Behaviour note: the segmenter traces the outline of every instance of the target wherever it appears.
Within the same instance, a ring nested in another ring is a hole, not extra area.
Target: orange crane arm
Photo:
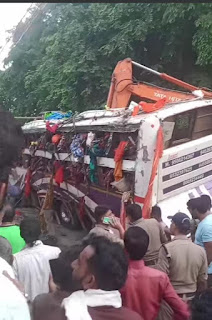
[[[212,98],[212,92],[206,91],[170,76],[164,73],[160,73],[147,67],[141,65],[135,62],[128,58],[122,61],[119,61],[113,72],[110,88],[107,101],[107,106],[110,108],[125,108],[129,105],[132,95],[138,96],[142,99],[147,99],[151,100],[155,102],[163,98],[167,98],[167,102],[178,102],[184,100],[189,100],[194,98],[197,96],[193,92],[200,89],[205,97]],[[132,64],[142,68],[158,76],[162,79],[166,80],[192,92],[192,93],[181,92],[158,87],[141,83],[133,83],[132,76]]]

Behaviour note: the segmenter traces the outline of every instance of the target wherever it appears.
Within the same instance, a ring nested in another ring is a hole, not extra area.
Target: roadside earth
[[[69,248],[71,245],[79,243],[87,234],[87,231],[83,230],[73,230],[63,226],[55,223],[56,234],[55,236],[57,240],[56,246],[60,247],[61,251],[62,250]],[[24,216],[36,216],[38,217],[39,212],[37,209],[33,208],[18,208],[15,210],[19,210],[23,215]],[[42,237],[41,235],[41,240],[43,240]],[[48,244],[50,243],[45,243]]]

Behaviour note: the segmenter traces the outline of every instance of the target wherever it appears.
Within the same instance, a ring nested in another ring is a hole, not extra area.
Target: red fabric
[[[26,175],[25,185],[25,189],[24,194],[27,199],[30,195],[31,193],[31,170],[28,168]]]
[[[59,185],[64,182],[64,167],[62,166],[60,166],[57,170],[55,174],[55,182]]]
[[[54,161],[54,166],[56,172],[61,166],[60,161]]]
[[[153,112],[158,110],[164,107],[164,106],[166,102],[166,98],[164,98],[159,100],[155,103],[149,103],[141,101],[139,104],[142,108],[143,111],[147,113]]]
[[[142,210],[142,214],[143,218],[150,218],[151,201],[152,197],[152,191],[153,187],[154,179],[156,175],[160,158],[162,157],[163,151],[163,131],[161,126],[160,125],[157,136],[156,149],[154,158],[153,162],[152,171],[150,179],[147,193],[144,201],[144,205]]]
[[[114,178],[116,182],[121,180],[123,177],[122,166],[123,168],[123,160],[119,160],[121,161],[117,161],[115,164],[114,174]]]
[[[138,196],[135,195],[134,198],[134,202],[141,203],[139,204],[144,204],[145,198]]]
[[[115,164],[114,175],[115,181],[118,181],[122,179],[123,175],[122,170],[123,158],[125,149],[128,143],[127,141],[121,141],[119,144],[118,148],[115,150],[115,154],[114,158]]]
[[[59,143],[61,139],[61,135],[57,134],[55,134],[52,138],[52,143],[57,144]]]
[[[46,124],[46,128],[49,132],[54,133],[56,132],[59,126],[58,124],[55,124],[51,126],[50,125],[49,121],[47,121]]]
[[[140,109],[139,105],[138,105],[134,107],[132,115],[133,117],[137,115]]]
[[[124,155],[125,147],[127,146],[128,142],[126,141],[121,141],[119,144],[119,145],[115,151],[114,161],[116,162],[122,160],[122,159]]]
[[[21,211],[17,210],[15,211],[15,215],[19,216],[23,216],[22,215]]]
[[[143,260],[138,261],[129,261],[128,277],[126,283],[124,287],[121,291],[123,306],[127,307],[138,313],[145,320],[155,320],[158,314],[160,307],[161,301],[162,299],[166,301],[172,309],[174,313],[173,320],[185,320],[189,319],[189,313],[187,304],[183,302],[177,294],[172,286],[168,277],[166,274],[155,269],[151,268],[145,266]]]

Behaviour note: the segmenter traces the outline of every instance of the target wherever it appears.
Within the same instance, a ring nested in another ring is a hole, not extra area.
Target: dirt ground
[[[81,241],[84,236],[86,236],[87,232],[83,230],[71,230],[61,225],[59,225],[55,223],[56,235],[57,240],[57,244],[56,245],[62,249],[66,249],[67,248],[71,245],[75,244]],[[30,215],[38,216],[38,210],[31,208],[22,208],[18,209],[23,213],[24,216],[32,216]]]
[[[69,246],[81,241],[83,237],[87,235],[87,232],[83,230],[70,230],[67,228],[60,225],[56,225],[56,236],[58,241],[57,246],[58,246],[62,249],[68,248]]]

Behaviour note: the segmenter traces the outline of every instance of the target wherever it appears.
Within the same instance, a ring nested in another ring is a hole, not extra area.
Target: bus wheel
[[[61,224],[65,227],[78,230],[82,229],[82,227],[80,221],[78,217],[76,203],[73,201],[72,201],[68,203],[61,203],[60,207],[59,208],[59,217]]]

